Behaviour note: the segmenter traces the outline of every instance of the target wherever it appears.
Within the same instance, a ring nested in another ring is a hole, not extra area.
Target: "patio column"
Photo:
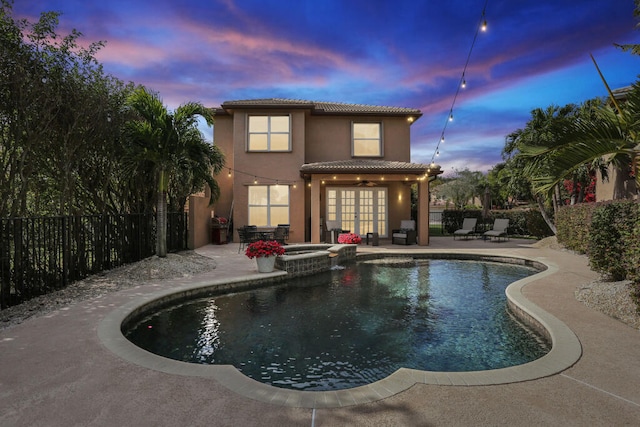
[[[320,206],[321,180],[316,176],[312,175],[311,180],[311,243],[321,243],[321,228],[323,225],[320,220],[320,213],[321,211]]]
[[[418,208],[417,212],[418,218],[417,224],[418,232],[418,245],[423,246],[429,246],[429,179],[427,178],[418,181],[418,192],[417,196]]]

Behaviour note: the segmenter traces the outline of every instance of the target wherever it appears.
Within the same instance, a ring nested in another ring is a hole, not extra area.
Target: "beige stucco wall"
[[[252,110],[250,111],[235,111],[233,116],[221,115],[217,118],[214,130],[214,139],[227,156],[226,168],[217,180],[221,185],[221,198],[215,205],[215,213],[220,216],[228,216],[233,202],[233,223],[234,229],[248,224],[248,189],[256,180],[259,185],[288,185],[290,196],[290,242],[304,242],[304,215],[305,199],[304,182],[299,173],[300,166],[304,163],[305,149],[305,115],[303,111],[291,112],[291,128],[292,148],[290,152],[274,152],[266,153],[246,151],[247,118],[248,114],[279,114],[273,110]],[[233,240],[237,242],[237,234],[234,230]],[[227,176],[230,168],[232,177]]]
[[[608,169],[608,179],[603,181],[602,176],[598,171],[596,186],[596,201],[605,201],[609,200],[638,198],[636,187],[635,180],[629,178],[629,170],[622,171],[610,165]]]
[[[351,122],[383,122],[383,146],[384,156],[379,159],[410,162],[410,126],[405,117],[393,117],[389,118],[353,116],[310,116],[307,125],[306,163],[351,159]]]
[[[213,207],[209,205],[209,192],[207,188],[206,194],[204,196],[200,195],[191,195],[188,200],[189,224],[188,246],[191,250],[205,245],[211,242],[211,239],[209,226],[210,222],[206,218],[210,218]]]

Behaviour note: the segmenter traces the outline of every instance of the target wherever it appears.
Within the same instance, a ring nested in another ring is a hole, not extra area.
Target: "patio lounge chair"
[[[458,235],[458,237],[463,237],[467,238],[469,236],[474,234],[477,221],[477,218],[464,218],[462,228],[457,230],[453,232],[454,241]]]
[[[509,219],[495,219],[493,229],[489,231],[486,231],[483,235],[484,240],[488,237],[490,241],[493,238],[507,240],[509,237],[507,233],[507,229],[509,224]]]
[[[417,236],[415,224],[415,220],[402,220],[401,222],[400,229],[392,230],[392,244],[402,244],[406,245],[413,244],[417,243]]]

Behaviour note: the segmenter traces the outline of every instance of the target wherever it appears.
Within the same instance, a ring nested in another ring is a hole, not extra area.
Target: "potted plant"
[[[258,266],[258,271],[262,273],[272,272],[274,269],[276,257],[285,253],[284,247],[278,242],[274,240],[267,241],[263,240],[250,243],[246,248],[245,255],[251,259],[255,258]]]
[[[357,244],[361,243],[362,239],[361,238],[358,234],[354,233],[343,233],[338,236],[338,243],[345,244]]]

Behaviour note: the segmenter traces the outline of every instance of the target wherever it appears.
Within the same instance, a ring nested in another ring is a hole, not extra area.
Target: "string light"
[[[290,185],[294,188],[297,188],[297,181],[290,181],[277,178],[255,175],[252,173],[246,172],[236,169],[232,168],[228,168],[228,177],[231,178],[233,173],[245,175],[253,178],[253,184],[258,184],[260,180],[260,182],[267,183],[271,182],[276,186],[283,184],[284,185]]]
[[[479,31],[485,32],[487,28],[487,22],[485,17],[488,0],[485,0],[485,2],[480,19],[479,24],[476,28],[476,31],[465,63],[463,69],[455,94],[453,98],[449,114],[445,122],[440,139],[435,148],[431,161],[431,168],[435,166],[434,160],[436,156],[439,156],[440,152],[439,148],[441,143],[444,143],[445,137],[444,138],[448,123],[453,121],[453,112],[460,89],[466,88],[466,73],[474,46],[475,46]]]

